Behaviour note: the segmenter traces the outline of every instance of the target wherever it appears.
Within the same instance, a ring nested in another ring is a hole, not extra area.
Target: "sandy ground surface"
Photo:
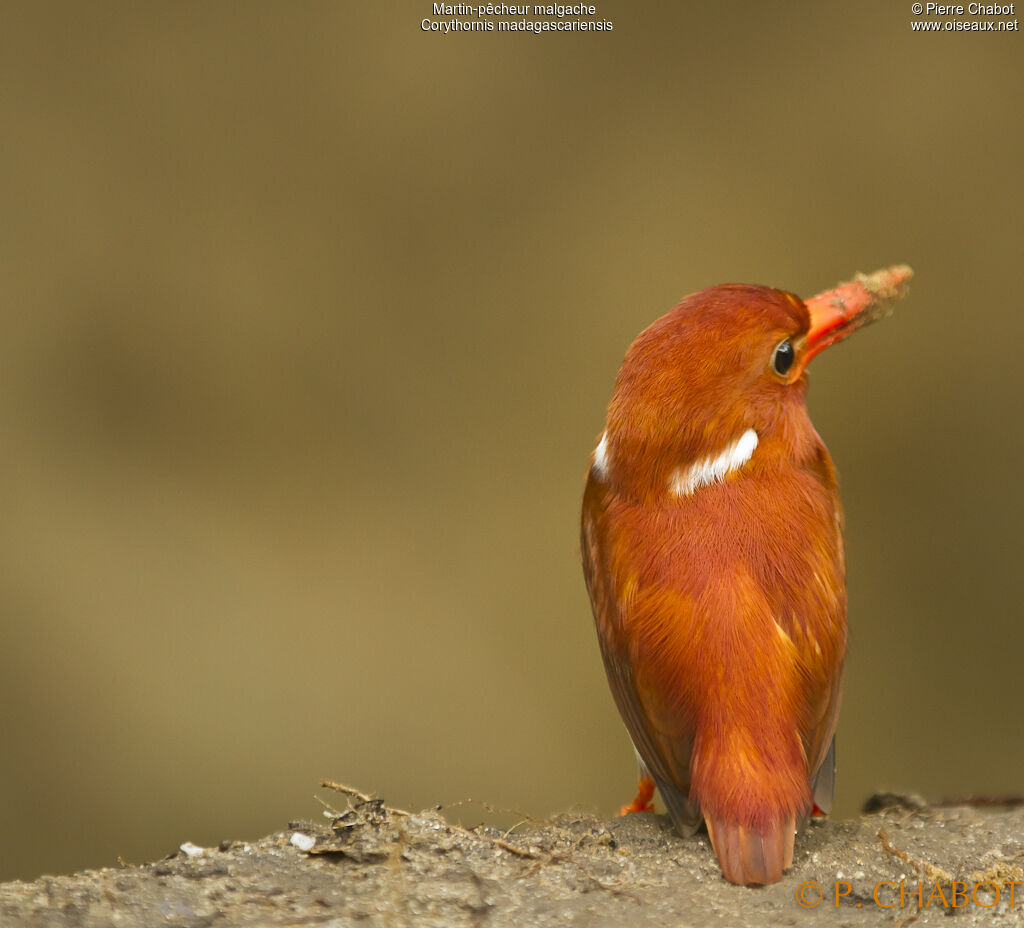
[[[583,926],[828,925],[942,925],[973,926],[1021,925],[1024,910],[1024,808],[928,807],[911,800],[890,799],[888,806],[849,822],[816,821],[798,838],[794,865],[779,884],[757,889],[737,888],[722,880],[706,836],[678,839],[664,817],[646,814],[611,820],[575,814],[505,832],[483,827],[469,830],[448,823],[438,810],[412,814],[354,798],[347,809],[321,823],[293,823],[289,829],[252,843],[226,842],[216,849],[187,845],[167,859],[143,865],[0,885],[0,926],[226,926],[230,925],[443,926]]]

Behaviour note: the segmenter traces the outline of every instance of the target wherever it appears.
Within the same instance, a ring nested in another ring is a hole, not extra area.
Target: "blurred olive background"
[[[159,857],[182,843],[255,836],[318,813],[317,781],[330,776],[413,808],[474,798],[541,816],[576,805],[609,813],[632,794],[633,754],[606,688],[578,560],[578,507],[585,470],[623,352],[634,335],[689,291],[728,280],[771,284],[809,295],[861,271],[907,261],[918,272],[911,296],[892,317],[814,362],[810,410],[844,477],[852,633],[839,745],[838,814],[851,815],[874,788],[909,788],[931,796],[1020,791],[1020,542],[1024,315],[1020,303],[1024,46],[1020,34],[912,34],[910,3],[646,4],[598,0],[611,34],[425,34],[432,3],[4,3],[1,33],[0,259],[0,609],[0,877],[11,878]],[[464,805],[452,812],[471,822],[486,813]]]

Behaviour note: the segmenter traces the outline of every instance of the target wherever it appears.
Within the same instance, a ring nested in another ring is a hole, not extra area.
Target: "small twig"
[[[492,837],[474,832],[457,825],[449,824],[449,828],[460,833],[483,840],[518,857],[535,861],[538,868],[553,863],[566,863],[575,867],[588,879],[600,888],[616,895],[626,896],[639,902],[638,898],[632,893],[620,887],[626,884],[613,884],[602,881],[569,853],[536,851],[529,848],[524,848],[510,842],[503,837]]]
[[[918,872],[930,879],[938,881],[952,882],[954,878],[951,873],[927,861],[919,861],[913,858],[906,852],[896,847],[887,833],[884,829],[880,829],[877,834],[882,843],[883,848],[889,853],[908,864]]]
[[[340,817],[343,813],[334,807],[319,796],[314,794],[313,798],[323,806],[328,813],[335,817]]]
[[[507,839],[510,834],[517,828],[524,824],[533,823],[528,819],[523,819],[518,822],[506,830],[503,837]]]
[[[540,854],[527,848],[522,848],[507,841],[502,838],[493,838],[486,836],[482,836],[473,832],[467,832],[479,838],[483,838],[494,845],[518,856],[535,860],[543,860],[547,862],[553,859],[553,856],[549,854]]]
[[[601,880],[569,854],[556,852],[544,852],[522,847],[512,843],[506,839],[513,829],[530,820],[526,818],[508,830],[503,837],[493,837],[473,831],[457,824],[447,823],[447,827],[452,831],[474,839],[481,840],[521,858],[535,861],[538,867],[553,863],[567,863],[573,865],[588,879],[600,888],[617,895],[624,895],[639,901],[636,896],[617,885],[607,883]],[[375,801],[373,797],[353,787],[329,780],[321,780],[321,786],[354,798],[363,803]],[[383,810],[398,816],[411,816],[412,812],[382,805]],[[490,811],[497,811],[483,803],[479,803]],[[328,804],[320,800],[323,805],[330,809]]]
[[[575,858],[572,853],[581,846],[582,838],[574,844],[570,852],[537,852],[527,848],[521,848],[501,838],[489,838],[483,836],[494,845],[518,856],[537,861],[539,866],[555,863],[563,863],[572,865],[586,878],[600,888],[616,895],[626,896],[639,903],[639,897],[623,888],[627,885],[635,889],[638,885],[634,882],[623,882],[613,883],[605,882],[588,869],[585,865]]]
[[[350,786],[329,780],[321,780],[322,787],[331,789],[355,798],[362,802],[371,802],[376,801],[374,797]],[[385,811],[392,814],[400,816],[409,816],[413,814],[409,811],[400,809],[383,804],[380,807]]]

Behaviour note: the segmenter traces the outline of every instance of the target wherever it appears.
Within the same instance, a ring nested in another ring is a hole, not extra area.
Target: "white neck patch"
[[[723,480],[726,475],[742,467],[751,457],[758,444],[758,435],[753,429],[749,429],[717,455],[701,460],[686,468],[680,468],[673,472],[669,484],[670,493],[682,497],[691,495],[698,489]]]
[[[592,468],[594,475],[599,479],[603,480],[607,479],[609,459],[608,458],[608,450],[607,435],[605,431],[602,435],[599,443],[594,452],[594,456]]]

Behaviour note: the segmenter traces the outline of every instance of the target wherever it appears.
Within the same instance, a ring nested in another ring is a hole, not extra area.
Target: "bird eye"
[[[773,372],[783,377],[790,369],[795,359],[795,351],[791,342],[789,339],[785,339],[776,347],[771,359],[770,366]]]

